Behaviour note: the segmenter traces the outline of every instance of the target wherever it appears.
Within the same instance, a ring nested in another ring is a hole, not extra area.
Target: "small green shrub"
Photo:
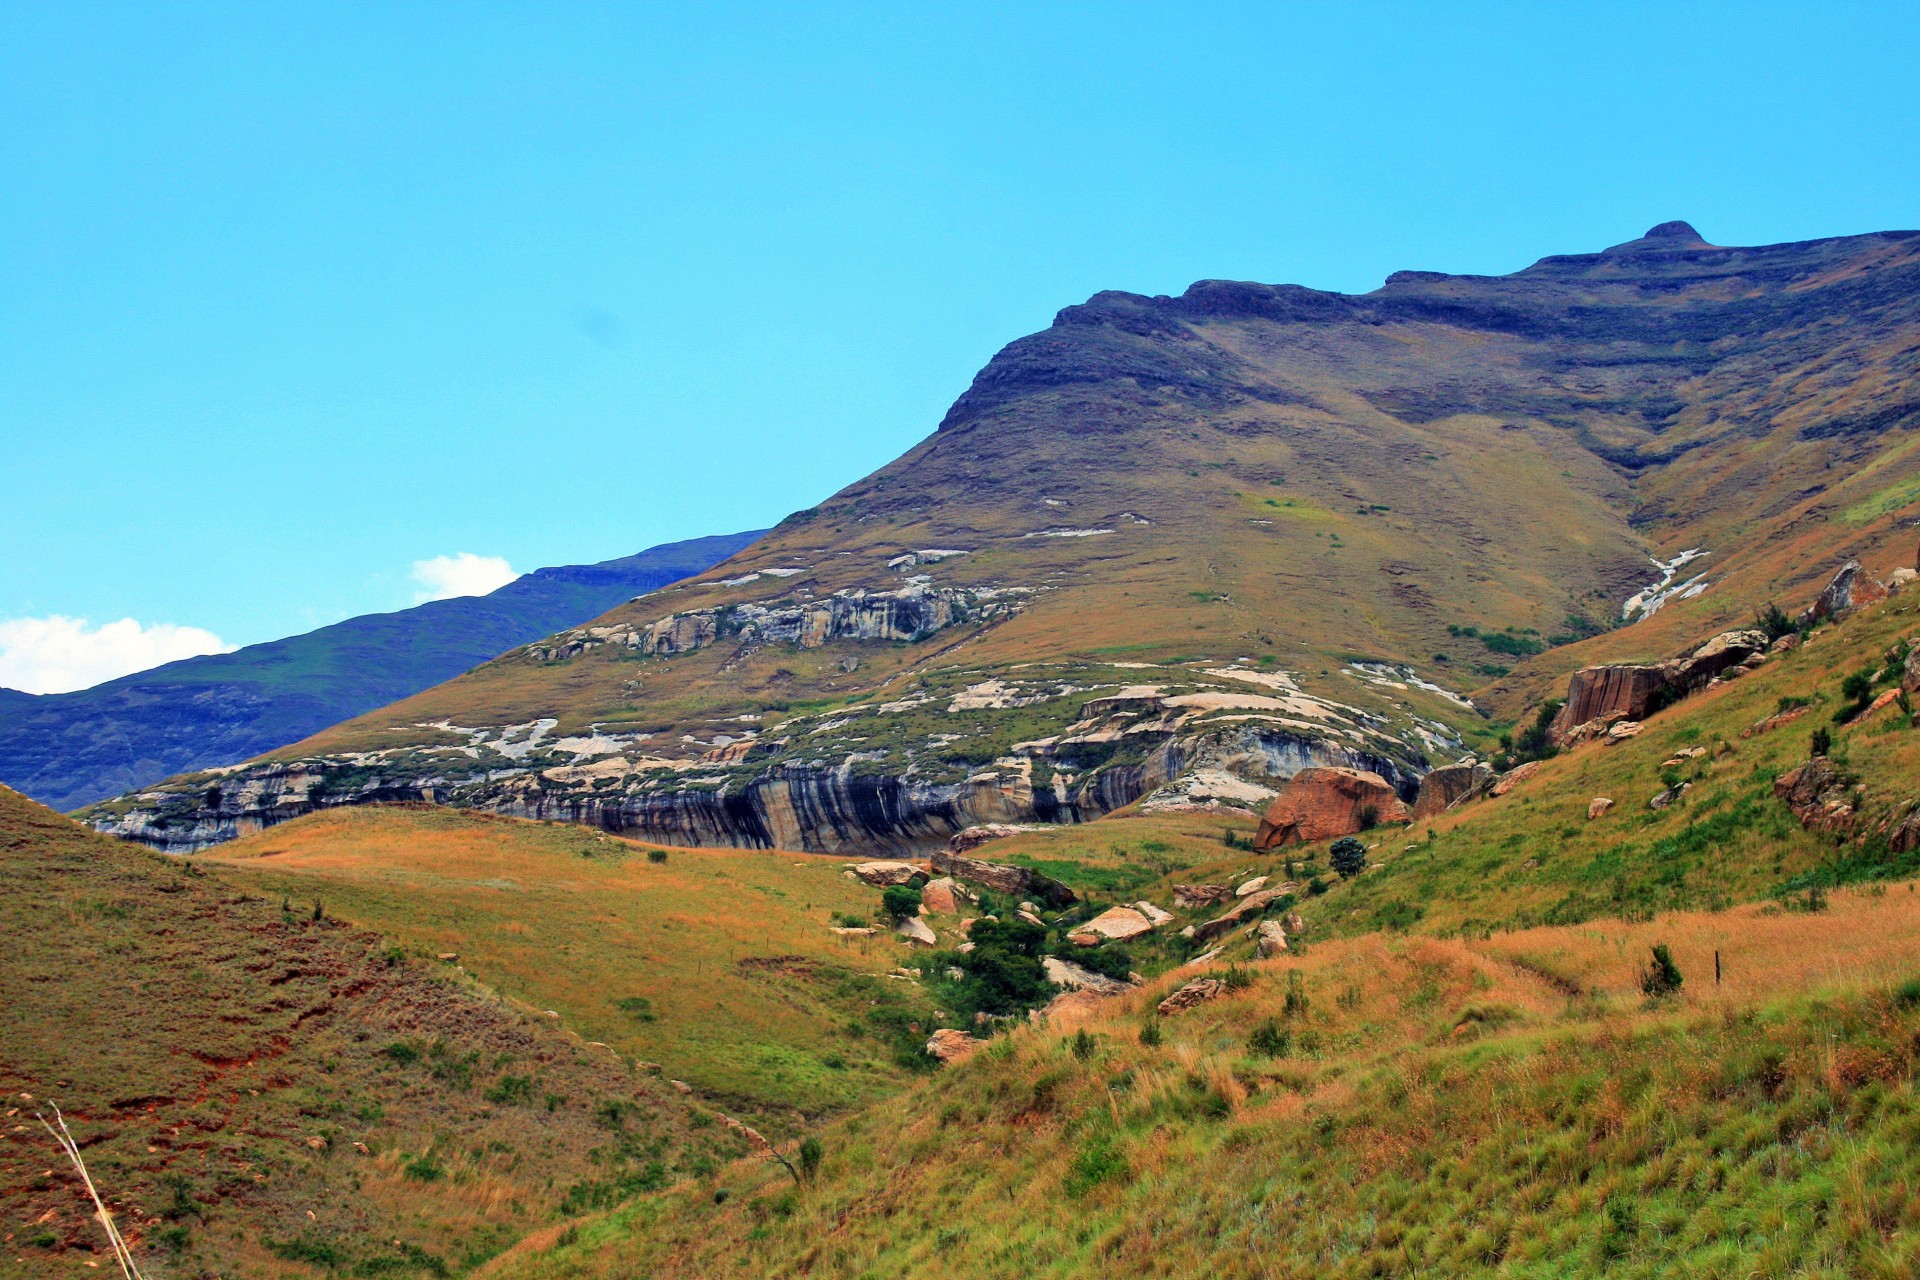
[[[1640,984],[1644,993],[1651,999],[1659,999],[1671,996],[1679,991],[1684,981],[1682,974],[1673,960],[1668,946],[1663,943],[1653,945],[1648,966],[1641,974]]]
[[[1292,1039],[1290,1031],[1280,1026],[1276,1020],[1269,1018],[1255,1027],[1248,1037],[1248,1049],[1265,1058],[1278,1058],[1286,1056],[1291,1048]]]
[[[668,856],[666,850],[655,848],[648,850],[647,854],[648,862],[656,864],[661,864],[666,862]]]
[[[434,1182],[443,1179],[446,1175],[445,1167],[435,1161],[427,1154],[422,1154],[407,1161],[403,1167],[403,1173],[407,1178],[422,1182]]]
[[[1354,836],[1345,836],[1335,841],[1328,852],[1333,869],[1343,878],[1350,879],[1358,875],[1366,868],[1366,846]]]

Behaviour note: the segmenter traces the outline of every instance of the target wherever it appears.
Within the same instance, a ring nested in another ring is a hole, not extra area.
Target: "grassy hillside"
[[[90,1168],[151,1277],[430,1276],[463,1272],[567,1208],[575,1212],[714,1167],[744,1152],[746,1142],[660,1079],[557,1029],[549,1018],[494,996],[461,974],[276,894],[97,836],[0,787],[0,936],[6,939],[0,1069],[6,1119],[0,1130],[0,1277],[97,1276],[106,1250],[81,1186],[33,1115],[50,1103],[65,1111]]]
[[[1679,224],[1600,253],[1555,257],[1503,278],[1404,273],[1364,297],[1210,280],[1173,299],[1102,293],[998,354],[928,439],[707,574],[280,752],[245,798],[198,777],[92,815],[113,830],[182,847],[212,842],[311,805],[270,773],[294,762],[327,778],[328,804],[412,794],[499,812],[578,819],[672,843],[922,848],[977,820],[1088,818],[1157,791],[1198,759],[1267,787],[1308,756],[1326,764],[1365,751],[1411,776],[1482,744],[1492,720],[1510,720],[1581,662],[1666,655],[1774,600],[1797,607],[1851,554],[1881,574],[1910,561],[1920,453],[1913,438],[1920,310],[1920,235],[1898,232],[1753,248],[1714,248]],[[1080,725],[1085,704],[1138,684],[1184,699],[1156,724]],[[1684,553],[1659,611],[1623,613]],[[894,602],[835,632],[824,617],[878,595]],[[757,611],[788,615],[795,626],[770,640]],[[677,614],[682,638],[662,647],[652,628]]]
[[[1920,899],[1904,886],[1836,897],[1824,915],[1766,909],[1524,931],[1481,942],[1371,937],[1317,945],[1304,957],[1252,965],[1250,985],[1189,1013],[1158,1019],[1149,1010],[1169,985],[1108,1004],[1076,1025],[1017,1031],[926,1087],[832,1128],[817,1179],[800,1185],[764,1160],[742,1163],[567,1231],[533,1238],[485,1270],[489,1277],[535,1280],[616,1276],[909,1275],[919,1277],[1139,1275],[1255,1277],[1472,1276],[1903,1276],[1920,1266],[1915,1045],[1920,1042]],[[1670,942],[1685,982],[1677,996],[1652,1001],[1637,976],[1655,942]]]
[[[485,596],[439,600],[392,613],[364,615],[293,637],[176,662],[77,692],[36,696],[0,689],[0,780],[57,809],[72,809],[185,771],[234,764],[435,684],[525,642],[589,619],[638,595],[703,571],[754,541],[760,530],[668,544],[599,564],[538,569]]]
[[[894,1090],[918,1064],[921,1036],[905,1029],[926,1022],[931,1008],[908,985],[882,976],[897,965],[904,949],[891,938],[843,940],[827,928],[838,913],[870,919],[878,901],[875,890],[843,878],[840,862],[736,850],[651,850],[586,829],[419,808],[382,808],[315,814],[223,848],[215,861],[229,878],[264,896],[323,901],[330,912],[377,931],[425,956],[457,952],[460,967],[526,1008],[557,1010],[564,1026],[627,1057],[650,1062],[769,1134],[787,1134]]]

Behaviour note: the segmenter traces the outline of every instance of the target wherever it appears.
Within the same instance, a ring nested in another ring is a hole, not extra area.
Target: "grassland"
[[[1320,944],[1304,956],[1251,965],[1252,983],[1187,1015],[1156,1019],[1150,1009],[1176,978],[1105,1005],[1078,1023],[1018,1030],[929,1085],[829,1129],[818,1179],[799,1184],[766,1163],[745,1163],[517,1248],[484,1271],[499,1280],[808,1274],[834,1277],[1159,1276],[1850,1277],[1910,1275],[1920,1260],[1916,1222],[1920,1108],[1914,1085],[1920,1016],[1920,896],[1904,884],[1836,894],[1824,914],[1788,913],[1773,905],[1529,930],[1478,940],[1370,936]],[[1671,943],[1685,983],[1675,997],[1648,999],[1638,981],[1653,943]]]
[[[208,861],[259,895],[325,902],[327,911],[384,934],[422,958],[457,953],[459,967],[527,1010],[555,1010],[564,1028],[629,1058],[650,1062],[769,1135],[786,1135],[896,1089],[910,1072],[895,1052],[905,1043],[915,1063],[929,1009],[906,983],[882,976],[898,964],[902,947],[891,938],[843,940],[827,928],[837,915],[871,918],[878,901],[875,890],[842,877],[843,862],[812,856],[737,850],[650,849],[582,828],[422,808],[374,808],[315,814],[228,846]]]
[[[62,1107],[118,1220],[152,1277],[435,1276],[466,1271],[565,1209],[575,1212],[709,1169],[746,1151],[746,1141],[658,1079],[503,1002],[456,971],[409,957],[380,937],[212,872],[107,840],[0,787],[0,937],[7,939],[0,1041],[0,1277],[97,1276],[106,1253],[83,1190],[33,1116],[50,1103]]]

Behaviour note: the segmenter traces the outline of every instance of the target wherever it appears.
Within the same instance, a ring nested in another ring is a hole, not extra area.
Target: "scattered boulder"
[[[1669,807],[1683,796],[1693,786],[1689,781],[1661,791],[1649,800],[1649,808],[1655,810],[1661,810]]]
[[[1807,715],[1812,709],[1811,705],[1806,705],[1769,715],[1742,731],[1741,737],[1746,738],[1770,731]]]
[[[947,852],[936,852],[932,858],[933,871],[941,875],[984,885],[998,892],[1033,898],[1055,909],[1066,907],[1077,901],[1077,895],[1063,884],[1039,873],[1023,867],[979,861]]]
[[[1233,907],[1218,917],[1191,927],[1193,931],[1191,936],[1198,942],[1205,942],[1229,932],[1238,925],[1257,916],[1270,903],[1285,895],[1285,890],[1275,889],[1258,891],[1241,900]]]
[[[1218,884],[1202,884],[1198,885],[1176,885],[1173,890],[1175,907],[1181,910],[1193,910],[1229,901],[1234,896],[1231,887]]]
[[[1193,958],[1176,967],[1180,969],[1186,969],[1202,967],[1209,964],[1223,953],[1224,947],[1212,949]]]
[[[1154,904],[1143,900],[1131,904],[1133,909],[1141,913],[1149,922],[1156,929],[1173,921],[1174,917]]]
[[[1297,772],[1267,810],[1254,839],[1254,848],[1261,850],[1357,833],[1373,823],[1406,822],[1411,814],[1391,785],[1377,773],[1338,767],[1309,767]]]
[[[1790,652],[1800,647],[1803,638],[1795,632],[1778,637],[1770,645],[1767,652],[1771,655],[1778,655]]]
[[[1878,694],[1862,713],[1856,718],[1856,722],[1863,721],[1892,704],[1901,696],[1902,690],[1898,688],[1892,688]]]
[[[1915,645],[1909,651],[1905,659],[1900,688],[1909,695],[1920,694],[1920,645]]]
[[[1502,775],[1491,787],[1491,794],[1497,798],[1509,793],[1514,787],[1538,773],[1545,763],[1537,760],[1524,763]]]
[[[1837,619],[1854,610],[1887,598],[1889,593],[1886,587],[1865,570],[1858,560],[1850,560],[1839,569],[1815,602],[1799,615],[1797,621],[1802,628],[1820,621]]]
[[[1223,980],[1201,977],[1191,980],[1161,1001],[1156,1008],[1160,1016],[1170,1016],[1195,1007],[1224,993],[1227,988]]]
[[[842,937],[869,937],[874,936],[879,932],[876,928],[868,926],[830,926],[830,931]]]
[[[983,1046],[983,1042],[964,1031],[955,1029],[941,1029],[935,1031],[926,1043],[925,1052],[945,1066],[963,1061]]]
[[[1494,777],[1493,770],[1484,764],[1464,762],[1432,769],[1422,778],[1419,791],[1411,812],[1413,820],[1417,821],[1438,815],[1463,800]]]
[[[912,945],[931,947],[937,944],[937,937],[932,929],[917,917],[906,917],[897,922],[894,930],[895,934]]]
[[[1636,721],[1627,720],[1613,724],[1609,729],[1606,736],[1606,740],[1609,745],[1617,744],[1635,737],[1642,731],[1643,723]]]
[[[1266,887],[1269,877],[1265,876],[1258,876],[1246,881],[1235,888],[1233,893],[1237,897],[1245,897]]]
[[[1263,920],[1256,928],[1257,954],[1262,958],[1270,958],[1288,950],[1287,934],[1282,923],[1277,920]]]
[[[1122,994],[1132,989],[1129,983],[1096,973],[1072,962],[1049,956],[1042,959],[1043,972],[1048,981],[1065,989],[1090,991],[1102,996],[1112,996]]]
[[[941,914],[958,914],[964,893],[951,877],[942,877],[926,883],[921,890],[921,903],[926,912]]]
[[[1016,913],[1016,919],[1024,923],[1042,928],[1046,927],[1044,920],[1032,912],[1023,910]]]
[[[1123,941],[1150,932],[1154,926],[1145,915],[1129,907],[1113,907],[1079,926],[1068,935],[1068,940],[1080,946],[1095,946],[1107,941]]]
[[[1008,824],[991,823],[970,827],[956,833],[949,839],[948,852],[955,854],[963,854],[990,842],[1019,834],[1024,828]]]
[[[909,884],[914,878],[926,875],[926,869],[923,864],[901,861],[882,860],[857,864],[850,869],[854,876],[868,885],[882,888]]]
[[[1610,797],[1596,797],[1590,800],[1587,813],[1589,820],[1597,819],[1602,816],[1612,808],[1615,802]]]

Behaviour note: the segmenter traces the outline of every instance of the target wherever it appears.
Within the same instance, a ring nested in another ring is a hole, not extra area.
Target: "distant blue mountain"
[[[360,616],[307,633],[230,652],[187,659],[71,693],[35,695],[0,688],[0,781],[52,807],[67,811],[186,771],[236,763],[442,682],[514,647],[579,624],[641,594],[705,571],[759,538],[763,530],[664,544],[635,555],[591,565],[538,569],[485,596],[439,600],[398,612]]]

